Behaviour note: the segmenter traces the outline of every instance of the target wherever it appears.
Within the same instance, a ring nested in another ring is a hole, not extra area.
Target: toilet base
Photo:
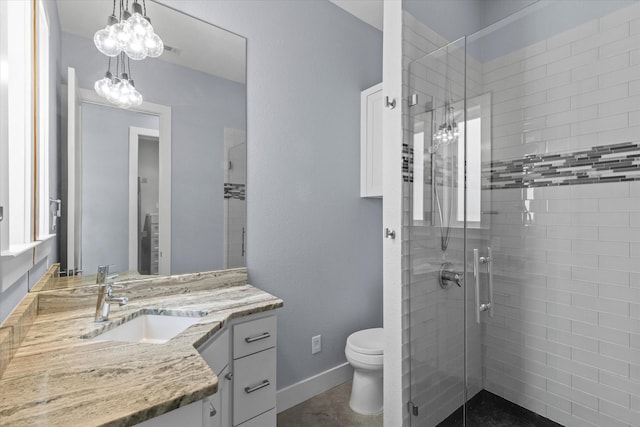
[[[364,415],[380,415],[383,411],[383,379],[382,370],[376,371],[355,369],[353,379],[351,395],[349,405],[354,412]]]

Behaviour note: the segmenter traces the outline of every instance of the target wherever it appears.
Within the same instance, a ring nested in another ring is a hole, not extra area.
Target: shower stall
[[[452,42],[405,9],[403,16],[403,95],[409,102],[403,113],[403,216],[404,360],[407,365],[408,425],[417,426],[557,425],[615,427],[640,426],[640,1],[539,1],[490,26]]]

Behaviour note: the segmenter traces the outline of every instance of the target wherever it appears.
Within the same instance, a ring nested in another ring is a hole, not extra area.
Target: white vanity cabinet
[[[276,317],[271,311],[234,319],[197,349],[203,358],[218,377],[218,391],[214,395],[144,422],[138,425],[145,427],[276,427]]]
[[[235,324],[233,328],[233,426],[250,427],[257,424],[263,427],[276,427],[276,317],[271,315]]]
[[[381,83],[361,92],[361,162],[360,166],[361,172],[361,186],[360,197],[382,197],[382,151],[383,147],[382,132],[382,122],[383,106],[382,83]]]

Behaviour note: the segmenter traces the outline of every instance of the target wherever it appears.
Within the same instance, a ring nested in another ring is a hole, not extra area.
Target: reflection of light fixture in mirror
[[[95,82],[94,87],[96,93],[110,102],[122,108],[129,108],[133,106],[137,106],[141,104],[143,100],[141,94],[136,90],[133,79],[131,79],[131,72],[129,62],[124,53],[121,53],[116,62],[116,78],[111,73],[111,58],[109,58],[108,70],[103,78]],[[125,69],[125,59],[127,62],[129,72]],[[121,71],[119,79],[117,76],[119,71]]]
[[[116,0],[114,0],[112,13],[108,18],[106,27],[96,32],[94,36],[94,42],[99,51],[110,57],[114,57],[124,51],[130,59],[141,60],[147,57],[158,57],[163,53],[164,47],[162,40],[155,32],[149,19],[146,15],[146,0],[142,0],[144,7],[139,4],[138,0],[134,0],[131,7],[133,14],[128,11],[128,0],[125,6],[125,0],[119,0],[119,19],[116,15]]]
[[[431,150],[431,152],[435,152],[442,144],[446,145],[455,141],[459,135],[458,125],[454,117],[454,110],[453,103],[451,100],[446,102],[444,107],[443,122],[436,131],[433,136],[434,141],[434,145]]]

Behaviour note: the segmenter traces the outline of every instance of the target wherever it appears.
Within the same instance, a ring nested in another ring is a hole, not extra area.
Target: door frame
[[[129,264],[128,269],[131,271],[138,271],[138,205],[137,201],[138,195],[138,170],[140,137],[154,137],[159,139],[160,132],[156,129],[143,128],[132,126],[129,129],[129,202],[128,206],[129,240]],[[159,205],[159,217],[164,218],[167,213],[160,210],[161,206],[166,209],[166,206]],[[159,183],[159,190],[162,188]],[[160,235],[159,242],[162,237]]]
[[[158,274],[163,275],[171,275],[171,118],[172,110],[170,106],[152,103],[144,101],[141,105],[128,109],[131,111],[154,115],[159,118],[159,209],[160,216],[159,233],[159,265]],[[118,108],[91,90],[79,88],[77,93],[81,102],[114,108]],[[77,221],[81,221],[81,209],[76,209],[75,212],[70,212],[69,225]],[[74,252],[81,253],[81,247],[75,247]],[[74,201],[69,200],[68,206],[73,206]],[[81,148],[82,141],[77,141]],[[82,172],[75,170],[76,174]],[[70,199],[73,196],[69,194]]]

